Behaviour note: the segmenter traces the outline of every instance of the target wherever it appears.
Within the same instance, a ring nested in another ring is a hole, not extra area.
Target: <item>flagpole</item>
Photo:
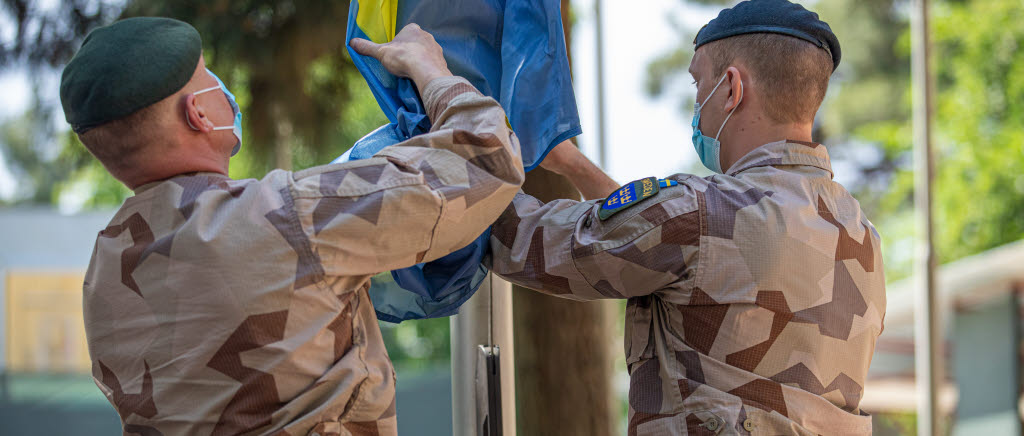
[[[912,15],[912,66],[915,210],[918,233],[915,297],[915,372],[918,395],[917,416],[918,436],[929,436],[941,434],[941,413],[938,403],[938,392],[942,378],[942,333],[939,327],[935,275],[936,256],[934,248],[933,209],[933,181],[934,163],[931,140],[932,109],[933,103],[928,20],[928,0],[914,0]]]
[[[594,0],[596,52],[596,86],[597,108],[597,126],[598,164],[605,172],[609,171],[607,158],[605,117],[604,62],[604,37],[602,19],[602,0]]]
[[[452,384],[452,410],[453,436],[475,436],[485,434],[496,436],[516,436],[516,423],[512,305],[512,290],[509,282],[489,273],[476,293],[460,307],[458,314],[450,318]],[[484,371],[488,353],[492,354],[499,373],[498,382],[491,385]],[[486,431],[481,427],[485,425],[497,424],[497,431]],[[498,401],[488,397],[489,393],[497,393]],[[490,409],[496,404],[497,410]]]

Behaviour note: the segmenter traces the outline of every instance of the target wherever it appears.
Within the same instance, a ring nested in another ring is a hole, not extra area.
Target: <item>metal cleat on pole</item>
[[[490,274],[478,291],[460,309],[459,314],[451,317],[453,429],[454,436],[515,436],[515,406],[511,284]]]

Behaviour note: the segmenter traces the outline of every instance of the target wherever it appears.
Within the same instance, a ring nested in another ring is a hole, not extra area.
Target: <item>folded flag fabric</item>
[[[484,94],[496,99],[506,111],[509,123],[520,142],[524,166],[528,171],[535,168],[554,145],[581,133],[564,38],[559,0],[353,0],[350,4],[347,39],[358,37],[381,43],[389,42],[406,24],[415,23],[432,34],[443,49],[449,69],[456,75],[464,77]],[[480,264],[487,250],[489,234],[485,233],[470,245],[441,259],[375,276],[371,283],[370,295],[380,319],[391,322],[452,315],[479,287],[488,271]],[[335,162],[369,158],[385,147],[429,131],[430,121],[411,80],[391,76],[376,59],[359,55],[347,44],[349,53],[390,122],[365,136]]]

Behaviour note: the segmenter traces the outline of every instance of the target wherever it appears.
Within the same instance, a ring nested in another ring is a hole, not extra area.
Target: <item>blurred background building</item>
[[[1024,330],[1024,240],[1003,246],[944,265],[938,269],[938,293],[947,311],[941,315],[945,325],[945,381],[939,390],[940,408],[951,424],[953,435],[1021,435],[1022,400],[1021,381],[1023,375],[1020,354]],[[908,279],[891,284],[887,290],[888,296],[885,329],[879,339],[862,403],[863,408],[877,417],[875,435],[905,434],[913,424],[916,402],[914,387],[913,283]]]
[[[63,121],[57,93],[60,70],[90,29],[124,16],[164,15],[191,22],[204,36],[204,57],[235,93],[245,115],[245,146],[232,162],[232,178],[260,177],[272,168],[302,168],[322,164],[341,154],[358,138],[386,121],[342,47],[348,1],[0,0],[0,434],[117,434],[120,422],[90,378],[81,322],[81,279],[97,232],[105,227],[112,212],[130,194],[85,151]],[[932,0],[931,30],[935,79],[935,244],[941,265],[938,286],[943,313],[947,380],[940,389],[941,409],[954,434],[1021,435],[1021,294],[1024,281],[1024,7],[1019,0]],[[808,0],[802,2],[829,22],[842,43],[843,59],[815,123],[815,139],[829,146],[836,178],[857,197],[882,236],[889,285],[886,327],[878,343],[862,407],[875,415],[876,434],[915,434],[912,277],[917,229],[913,217],[909,0]],[[607,169],[620,182],[677,172],[708,173],[699,166],[688,140],[694,90],[686,71],[696,30],[734,0],[603,1],[604,83],[597,83],[595,0],[564,1],[574,74],[584,130],[579,146],[595,159],[598,154],[597,89],[604,90]],[[610,413],[564,415],[546,424],[557,435],[625,434],[625,392],[628,384],[621,354],[622,306],[610,307],[613,331],[604,343],[594,340],[600,317],[581,318],[580,324],[558,325],[557,319],[535,317],[550,298],[516,290],[517,402],[521,435],[543,419],[544,407],[522,407],[544,399],[569,404],[607,401]],[[399,429],[404,434],[451,434],[450,354],[448,320],[431,320],[381,326],[397,369]],[[564,356],[582,356],[588,367],[603,369],[574,375],[602,388],[580,391],[538,382],[537,374]],[[524,333],[534,330],[566,340],[556,346]]]
[[[106,226],[114,211],[95,211],[64,217],[50,208],[26,207],[4,210],[0,215],[0,308],[0,344],[0,418],[1,426],[13,434],[21,432],[59,434],[65,432],[69,424],[88,434],[111,434],[120,431],[120,422],[116,413],[93,383],[90,375],[91,365],[86,344],[82,312],[82,283],[96,233]]]

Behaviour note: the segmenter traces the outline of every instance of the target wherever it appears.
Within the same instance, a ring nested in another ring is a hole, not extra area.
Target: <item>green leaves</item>
[[[203,37],[207,66],[221,76],[232,90],[238,89],[249,96],[240,99],[246,136],[243,149],[237,159],[239,170],[232,169],[232,177],[260,177],[273,168],[303,168],[328,162],[348,149],[358,138],[387,121],[373,102],[372,98],[348,57],[344,47],[348,2],[327,0],[297,2],[282,0],[163,1],[129,1],[123,16],[157,15],[173,17],[191,23]],[[343,113],[351,106],[359,110],[355,118],[342,118]]]
[[[168,16],[192,23],[203,36],[205,61],[236,94],[244,114],[245,145],[231,163],[232,178],[258,178],[277,167],[298,169],[327,163],[348,149],[356,140],[387,121],[344,49],[348,2],[327,0],[298,2],[279,0],[155,1],[101,2],[78,0],[62,0],[54,8],[41,8],[36,2],[21,0],[2,0],[0,11],[17,24],[16,40],[0,43],[0,69],[23,68],[56,76],[90,30],[121,17],[144,15]],[[81,207],[118,205],[130,192],[119,185],[71,134],[65,137],[62,123],[47,121],[32,124],[44,129],[26,130],[27,118],[50,120],[61,113],[50,92],[35,93],[38,104],[20,118],[3,121],[0,151],[22,186],[15,202],[55,203],[62,199]],[[75,157],[66,162],[54,156]]]
[[[1024,153],[1024,59],[1015,52],[1024,45],[1024,14],[1018,2],[998,0],[938,2],[933,10],[932,25],[934,73],[937,79],[936,102],[933,139],[936,156],[935,204],[936,240],[940,261],[944,263],[1024,238]],[[911,165],[909,161],[896,166],[894,183],[880,192],[863,192],[862,196],[881,198],[879,210],[871,217],[882,226],[881,233],[887,242],[910,237],[902,220],[912,208]],[[909,126],[909,121],[892,120],[888,123],[865,124],[854,136],[874,143],[892,159],[901,150],[910,150],[909,129],[898,135],[894,134],[893,123]],[[909,275],[909,265],[890,268],[889,278]],[[908,39],[904,33],[898,41]]]

